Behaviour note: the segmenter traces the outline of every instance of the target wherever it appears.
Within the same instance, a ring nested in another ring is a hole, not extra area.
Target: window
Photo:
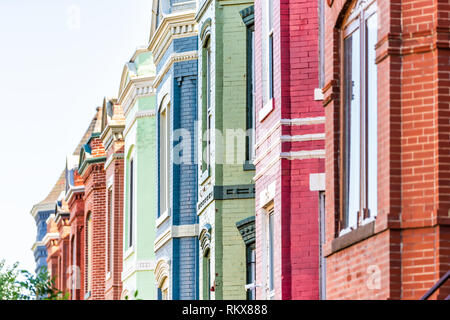
[[[268,263],[269,275],[268,273],[269,279],[269,290],[271,293],[274,289],[274,214],[273,209],[269,212],[268,221],[268,258],[269,262]]]
[[[246,141],[246,165],[252,165],[255,157],[255,112],[254,108],[255,104],[255,64],[254,49],[255,45],[254,28],[254,6],[250,6],[240,12],[242,19],[246,26],[246,76],[247,81],[246,110],[246,128],[247,132]],[[255,169],[251,166],[244,166],[244,168]]]
[[[91,290],[92,292],[92,253],[93,255],[92,244],[93,230],[92,221],[92,217],[91,213],[88,213],[87,222],[87,227],[86,248],[87,246],[86,255],[87,277],[86,292],[89,297]]]
[[[210,161],[211,151],[211,126],[212,122],[211,107],[212,94],[211,77],[211,40],[209,35],[207,35],[203,45],[202,54],[202,160],[202,174],[207,171],[207,173],[204,177],[209,176],[209,172],[211,163]]]
[[[161,300],[169,300],[169,293],[168,295],[169,283],[167,276],[163,281],[160,288],[161,296]]]
[[[268,68],[269,94],[269,99],[273,98],[274,89],[273,91],[273,0],[268,0],[268,10],[267,14],[268,18]]]
[[[72,237],[71,241],[72,253],[72,266],[70,267],[71,273],[71,279],[70,283],[71,289],[71,296],[72,300],[74,300],[78,299],[77,294],[76,296],[77,283],[78,279],[77,278],[78,274],[74,271],[77,270],[76,265],[77,267],[76,250],[76,244],[75,237]]]
[[[204,281],[203,298],[205,300],[210,300],[211,298],[211,267],[210,250],[208,249],[204,256],[203,261],[203,283]]]
[[[133,241],[134,233],[133,235],[134,221],[134,215],[135,195],[135,191],[134,164],[134,159],[130,159],[129,176],[129,207],[128,228],[128,246],[129,248],[133,246]]]
[[[256,298],[255,290],[256,278],[256,256],[255,243],[246,246],[246,262],[247,280],[247,284],[249,285],[253,285],[252,289],[247,290],[247,300],[255,300]]]
[[[343,71],[344,135],[344,162],[343,166],[344,174],[344,184],[343,191],[344,195],[343,212],[341,219],[341,228],[347,231],[355,228],[369,218],[374,218],[377,214],[377,69],[375,61],[375,46],[377,42],[377,22],[376,1],[369,3],[363,2],[362,5],[357,4],[350,13],[343,30]]]
[[[160,209],[158,213],[158,217],[168,212],[169,208],[169,195],[170,153],[170,103],[164,102],[163,100],[162,106],[160,111],[159,150],[160,154],[159,156],[160,162],[159,167],[160,173],[159,171],[160,186],[159,190],[160,198]]]
[[[319,280],[320,284],[319,289],[319,300],[326,300],[326,259],[324,255],[324,247],[326,240],[325,226],[326,222],[325,217],[326,217],[325,208],[325,191],[321,191],[319,194],[319,237],[320,241],[319,246],[319,255],[320,259],[319,263],[320,275]]]
[[[112,189],[108,189],[108,222],[107,229],[108,227],[107,234],[108,251],[107,264],[107,272],[111,272],[113,261],[113,217],[114,219],[113,210],[113,194]]]

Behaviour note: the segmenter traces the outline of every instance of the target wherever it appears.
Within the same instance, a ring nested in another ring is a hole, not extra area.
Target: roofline
[[[55,206],[54,202],[51,202],[47,203],[39,203],[33,206],[30,212],[30,214],[34,217],[32,218],[36,218],[37,213],[43,211],[54,211],[55,207]]]

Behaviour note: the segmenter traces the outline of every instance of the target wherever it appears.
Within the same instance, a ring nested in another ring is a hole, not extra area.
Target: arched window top
[[[210,35],[211,31],[211,18],[208,18],[203,24],[201,28],[200,34],[200,38],[202,43],[202,46],[205,47],[206,45],[206,41],[209,40]]]
[[[376,4],[376,0],[356,0],[350,7],[347,11],[344,20],[343,27],[346,28],[356,23],[354,22],[365,16],[365,18],[373,14],[377,11]]]

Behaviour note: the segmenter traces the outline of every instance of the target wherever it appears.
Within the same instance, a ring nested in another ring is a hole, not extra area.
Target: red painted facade
[[[256,142],[255,176],[256,200],[256,283],[263,286],[256,288],[257,299],[319,299],[319,192],[321,187],[312,186],[311,181],[321,180],[320,174],[324,173],[324,111],[320,101],[315,101],[314,95],[315,89],[319,87],[319,46],[318,1],[273,1],[273,110],[267,114],[268,99],[264,91],[264,77],[268,72],[268,36],[266,15],[268,10],[262,1],[255,1],[255,8]],[[274,291],[269,290],[268,276],[270,267],[268,236],[269,214],[273,210],[274,221],[274,258],[273,262],[274,278]]]
[[[450,31],[450,8],[447,1],[376,1],[378,18],[378,40],[376,46],[378,136],[378,178],[377,182],[378,214],[371,228],[357,228],[347,236],[347,243],[343,243],[340,233],[339,217],[342,209],[342,186],[343,176],[339,167],[342,133],[340,117],[343,106],[341,81],[342,51],[340,30],[355,1],[335,0],[325,11],[325,72],[324,103],[326,115],[326,213],[327,299],[418,299],[450,269],[450,147],[449,142],[450,108]],[[450,294],[450,283],[446,284],[432,297],[442,299]]]

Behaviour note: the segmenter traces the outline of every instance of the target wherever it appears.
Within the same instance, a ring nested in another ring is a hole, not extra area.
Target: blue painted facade
[[[35,208],[35,215],[34,219],[35,219],[37,230],[36,241],[33,252],[36,264],[36,268],[35,271],[37,275],[42,269],[47,268],[47,251],[46,247],[42,242],[47,232],[47,226],[46,221],[50,215],[55,213],[55,210],[47,210],[49,209],[40,210],[39,208]],[[52,207],[51,204],[46,207]]]
[[[199,252],[197,235],[193,233],[187,236],[178,234],[175,230],[195,230],[198,226],[198,219],[196,211],[197,197],[197,181],[196,148],[197,92],[197,76],[198,70],[197,59],[192,57],[179,61],[175,60],[167,70],[166,66],[173,54],[179,54],[197,51],[198,44],[197,36],[191,35],[184,37],[177,37],[172,39],[165,52],[161,53],[156,65],[157,75],[161,75],[162,79],[156,86],[157,100],[156,112],[158,119],[158,185],[161,186],[160,138],[161,132],[160,112],[161,102],[169,100],[170,105],[169,126],[171,139],[170,143],[169,168],[169,217],[157,227],[156,239],[161,238],[171,229],[170,239],[156,249],[156,261],[167,260],[169,267],[169,299],[176,300],[195,300],[199,298],[198,271],[198,256]],[[179,152],[179,143],[189,147],[182,149],[180,156],[187,160],[180,163],[174,162],[174,152]],[[158,217],[162,216],[160,200],[160,194],[158,194]],[[158,299],[162,299],[161,289],[158,287]],[[170,1],[170,5],[182,2],[184,1]],[[185,134],[180,135],[178,129],[182,129]],[[164,21],[163,15],[158,22]],[[168,12],[175,12],[171,7]],[[196,8],[189,8],[194,12]],[[158,193],[162,192],[159,187]],[[190,140],[188,145],[186,139]]]

